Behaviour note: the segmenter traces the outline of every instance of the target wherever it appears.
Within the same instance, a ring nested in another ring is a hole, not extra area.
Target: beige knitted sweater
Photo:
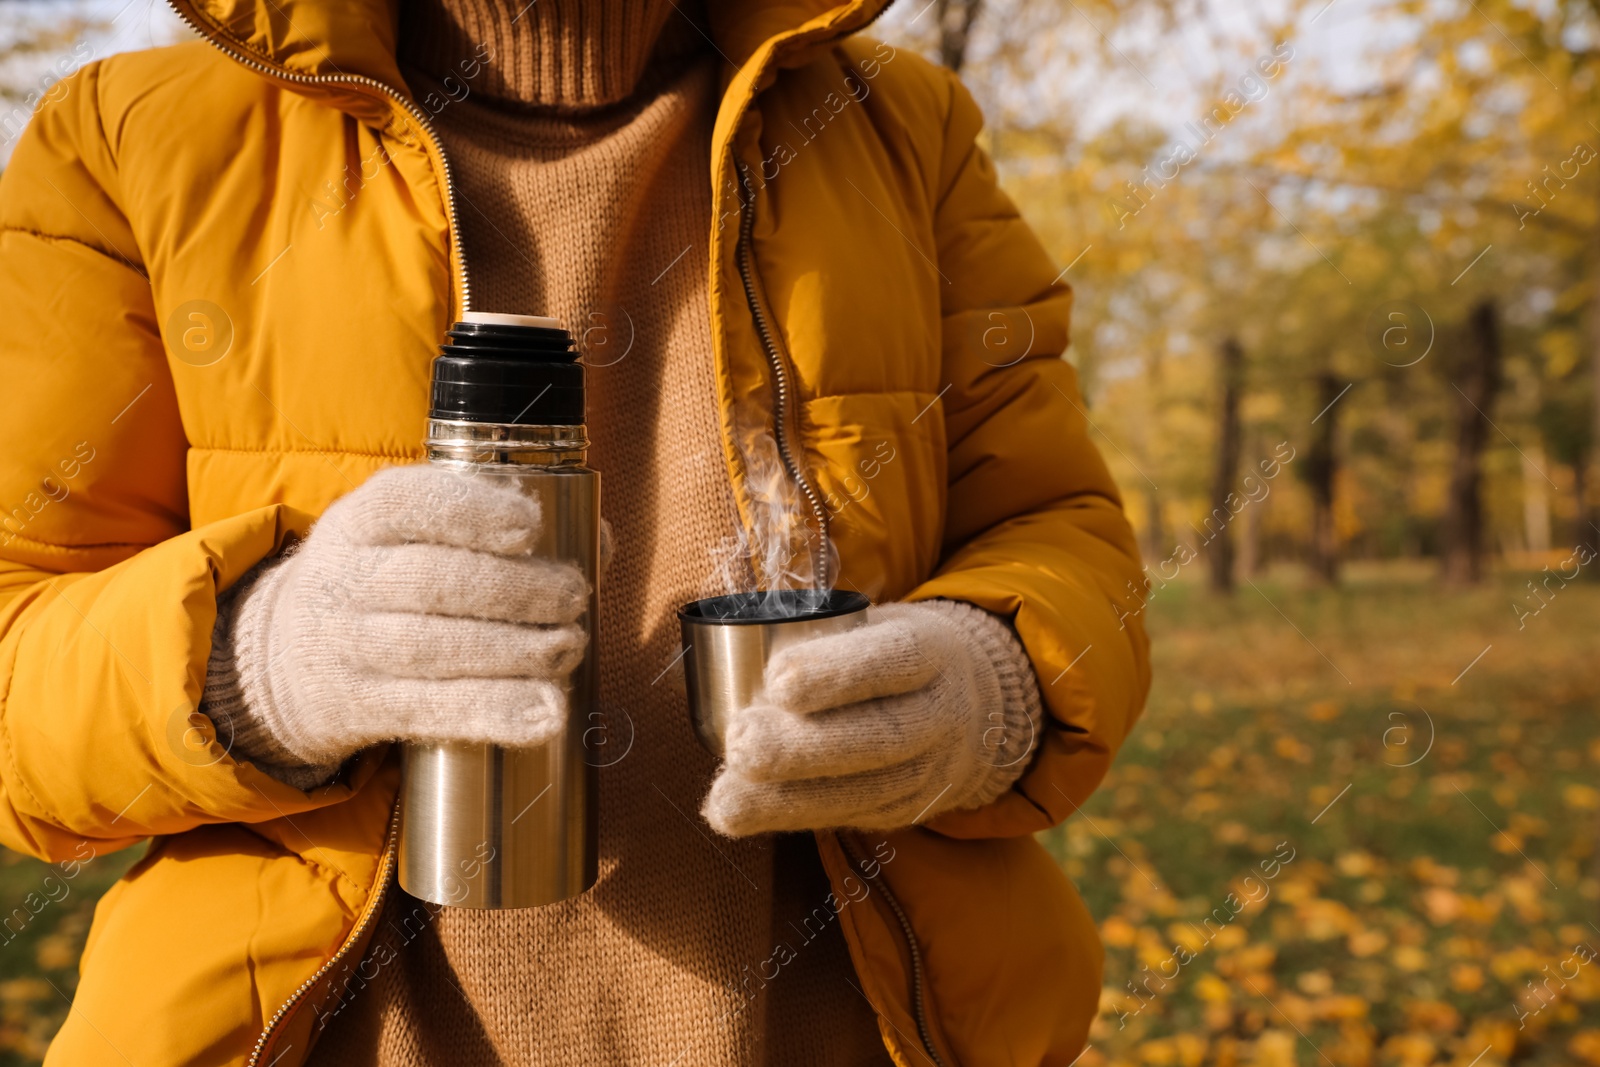
[[[473,911],[424,905],[392,886],[366,964],[346,980],[343,1000],[328,1007],[311,1064],[382,1065],[887,1064],[873,1012],[859,990],[837,922],[809,922],[829,891],[810,834],[731,840],[713,835],[696,813],[716,769],[687,726],[675,610],[691,598],[721,592],[715,575],[738,522],[719,444],[707,297],[711,126],[716,106],[717,58],[694,25],[692,5],[614,0],[407,0],[400,41],[414,91],[429,105],[457,174],[461,234],[479,311],[557,315],[580,337],[589,367],[589,428],[616,550],[602,599],[600,675],[610,754],[601,773],[601,866],[597,887],[578,900],[530,911]],[[770,982],[757,975],[781,943],[794,956]]]

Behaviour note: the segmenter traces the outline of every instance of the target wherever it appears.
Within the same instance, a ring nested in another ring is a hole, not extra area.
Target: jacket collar
[[[178,13],[201,34],[262,73],[284,80],[292,90],[323,100],[363,118],[376,119],[388,110],[363,78],[404,93],[408,92],[396,61],[397,0],[169,0]],[[726,60],[724,88],[756,69],[802,63],[814,50],[864,26],[879,16],[891,0],[707,0],[711,41]]]

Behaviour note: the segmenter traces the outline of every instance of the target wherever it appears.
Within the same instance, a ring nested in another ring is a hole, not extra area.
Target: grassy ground
[[[1387,567],[1353,571],[1340,591],[1308,590],[1291,574],[1275,575],[1223,602],[1192,586],[1168,586],[1149,605],[1158,676],[1147,714],[1105,785],[1083,812],[1048,839],[1100,921],[1108,947],[1103,1013],[1080,1065],[1319,1064],[1600,1065],[1600,655],[1600,585],[1561,588],[1520,630],[1512,602],[1525,603],[1524,576],[1506,576],[1471,594],[1442,593],[1422,570]],[[0,905],[38,911],[0,933],[0,1067],[38,1062],[75,986],[75,963],[97,895],[137,857],[131,852],[96,858],[75,875],[0,851]]]
[[[1079,1067],[1128,1064],[1474,1064],[1600,1064],[1600,662],[1600,587],[1572,585],[1552,593],[1541,613],[1518,621],[1527,575],[1505,576],[1478,592],[1444,594],[1423,573],[1390,567],[1354,573],[1339,592],[1309,590],[1289,577],[1244,586],[1230,602],[1195,587],[1168,587],[1149,606],[1158,677],[1147,713],[1100,793],[1050,841],[1101,923],[1108,954],[1101,1015]]]

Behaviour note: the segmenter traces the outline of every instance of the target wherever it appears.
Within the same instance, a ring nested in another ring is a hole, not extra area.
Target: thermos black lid
[[[584,423],[584,372],[571,334],[554,318],[469,312],[447,332],[449,339],[433,362],[431,419],[526,425],[575,425]]]

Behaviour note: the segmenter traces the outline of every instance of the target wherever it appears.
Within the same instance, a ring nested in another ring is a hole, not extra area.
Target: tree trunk
[[[1314,432],[1305,466],[1312,499],[1312,526],[1310,544],[1310,563],[1313,576],[1329,584],[1336,584],[1339,578],[1340,552],[1334,509],[1334,498],[1337,473],[1336,438],[1340,407],[1337,402],[1345,386],[1332,371],[1322,371],[1316,378],[1319,413],[1314,422]]]
[[[1588,465],[1585,457],[1580,456],[1573,465],[1573,494],[1576,505],[1574,547],[1579,544],[1591,546],[1591,550],[1600,549],[1600,533],[1590,522],[1586,508],[1587,494],[1587,477]]]
[[[1449,584],[1463,585],[1480,582],[1484,571],[1485,529],[1481,491],[1481,458],[1491,427],[1490,420],[1494,400],[1500,386],[1502,356],[1496,308],[1490,299],[1475,305],[1470,317],[1463,357],[1453,388],[1457,395],[1457,445],[1448,493],[1443,539],[1443,577]]]
[[[1156,459],[1151,439],[1162,422],[1164,387],[1164,366],[1159,346],[1150,346],[1145,353],[1145,371],[1147,386],[1143,394],[1138,425],[1132,428],[1141,462],[1150,470]],[[1162,510],[1162,499],[1157,487],[1150,481],[1142,480],[1148,520],[1146,526],[1146,560],[1152,566],[1165,559],[1171,548],[1165,529],[1165,517]]]
[[[1530,444],[1522,459],[1524,519],[1524,537],[1527,551],[1537,557],[1549,552],[1551,544],[1550,498],[1544,473],[1545,457],[1538,444]],[[1543,561],[1533,561],[1539,566]]]
[[[1237,573],[1247,578],[1254,578],[1262,572],[1264,561],[1262,551],[1261,530],[1262,508],[1266,502],[1264,498],[1248,505],[1241,516],[1240,539],[1237,563]]]
[[[1148,562],[1154,563],[1165,555],[1167,548],[1163,517],[1161,511],[1162,503],[1158,492],[1152,488],[1145,488],[1146,509],[1148,517],[1146,535],[1146,557]]]
[[[1589,317],[1591,352],[1591,415],[1592,421],[1591,450],[1593,458],[1589,470],[1600,471],[1600,224],[1591,230],[1591,273],[1593,289]],[[1591,510],[1586,507],[1584,462],[1581,456],[1575,465],[1578,506],[1576,518],[1580,530],[1577,542],[1600,550],[1600,499]],[[1600,567],[1586,568],[1590,573],[1591,580],[1600,579]],[[1600,211],[1600,202],[1595,208]]]
[[[1211,496],[1211,511],[1203,523],[1210,564],[1211,588],[1218,593],[1232,593],[1235,583],[1234,565],[1235,561],[1234,537],[1231,521],[1242,498],[1235,487],[1241,447],[1241,431],[1239,409],[1243,375],[1243,351],[1237,339],[1230,337],[1223,342],[1218,353],[1218,411],[1216,460]]]
[[[936,0],[936,16],[938,20],[940,57],[943,64],[952,71],[959,73],[964,63],[972,26],[981,5],[981,0]]]

